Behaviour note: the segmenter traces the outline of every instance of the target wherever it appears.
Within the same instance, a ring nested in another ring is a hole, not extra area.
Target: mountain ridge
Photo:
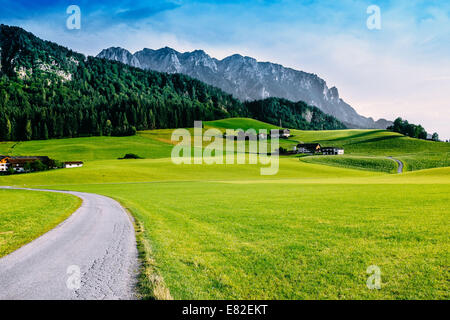
[[[372,118],[359,115],[356,110],[340,98],[338,89],[334,87],[328,88],[325,80],[314,74],[285,67],[280,64],[268,62],[260,62],[251,57],[235,54],[220,60],[212,57],[202,50],[181,53],[169,47],[165,47],[157,50],[146,48],[133,54],[124,48],[116,47],[111,47],[100,52],[97,57],[117,61],[143,69],[169,73],[180,73],[185,74],[221,89],[242,101],[251,101],[274,97],[286,99],[292,101],[303,101],[309,105],[315,106],[324,112],[335,117],[351,128],[385,129],[393,123],[382,118],[376,121]]]
[[[250,117],[262,121],[268,120],[275,124],[281,121],[292,128],[308,130],[322,130],[345,129],[345,125],[332,116],[326,114],[317,108],[303,102],[295,103],[274,98],[258,101],[258,105],[251,108],[249,104],[242,102],[220,89],[187,75],[177,73],[173,74],[141,69],[120,62],[85,56],[53,42],[43,40],[19,27],[13,27],[1,24],[0,29],[0,140],[31,140],[70,137],[113,135],[119,136],[136,134],[137,130],[176,128],[191,127],[195,120],[207,121],[233,117]],[[133,59],[126,51],[117,49],[117,58]]]

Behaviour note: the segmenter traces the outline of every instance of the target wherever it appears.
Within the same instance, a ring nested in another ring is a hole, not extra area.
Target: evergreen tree
[[[47,125],[48,124],[44,123],[43,130],[42,139],[47,140],[48,138],[48,130]]]
[[[7,141],[5,140],[10,140],[11,136],[11,123],[8,117],[3,113],[4,114],[0,114],[0,140]]]
[[[31,120],[27,120],[25,128],[25,140],[29,141],[30,140],[32,139],[32,129]]]
[[[107,119],[104,133],[107,136],[111,136],[113,130],[111,121]]]

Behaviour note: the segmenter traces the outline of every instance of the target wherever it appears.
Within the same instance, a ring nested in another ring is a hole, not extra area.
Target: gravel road
[[[397,173],[403,173],[403,170],[404,166],[403,162],[399,160],[392,157],[387,157],[390,159],[396,162],[397,162],[398,166]]]
[[[109,198],[99,195],[75,192],[53,191],[75,195],[83,200],[82,206],[66,220],[57,227],[14,252],[0,259],[0,299],[49,300],[92,300],[135,299],[135,290],[138,268],[138,256],[134,228],[131,218],[119,203]]]

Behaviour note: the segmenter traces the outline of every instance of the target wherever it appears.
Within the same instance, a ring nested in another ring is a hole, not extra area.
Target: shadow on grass
[[[368,140],[360,141],[349,143],[346,145],[354,145],[366,143],[377,142],[382,141],[395,139],[402,138],[402,136],[383,136],[385,137],[380,137],[369,139]]]
[[[386,131],[387,130],[383,130],[379,129],[381,130],[373,130],[356,134],[351,135],[349,136],[341,137],[333,139],[327,140],[322,140],[325,141],[338,141],[349,140],[364,137],[372,135],[377,133]],[[366,139],[365,141],[367,141]]]

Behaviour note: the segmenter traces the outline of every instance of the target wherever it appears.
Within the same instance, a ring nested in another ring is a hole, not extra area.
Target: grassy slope
[[[76,210],[81,203],[80,199],[70,195],[31,191],[0,189],[0,257],[8,254],[55,227]]]
[[[412,171],[438,167],[450,166],[450,143],[427,141],[409,138],[397,133],[381,130],[356,130],[310,131],[292,130],[292,137],[287,140],[280,140],[280,146],[290,149],[299,142],[317,142],[325,146],[334,146],[344,148],[347,155],[352,155],[357,157],[332,157],[333,159],[308,158],[302,159],[310,163],[317,163],[359,169],[363,169],[395,173],[396,164],[388,162],[385,158],[392,155],[404,162],[405,166],[404,170]],[[234,129],[241,128],[245,130],[249,128],[262,129],[278,128],[252,119],[237,118],[239,119],[227,119],[205,123],[207,127],[211,126],[223,129]]]
[[[211,127],[215,128],[224,129],[240,129],[244,130],[253,129],[257,130],[264,129],[268,130],[275,129],[279,129],[280,127],[256,120],[247,118],[230,118],[221,120],[205,122],[205,128]]]
[[[351,130],[329,131],[316,132],[312,131],[299,131],[295,130],[292,141],[318,142],[325,146],[330,146],[343,147],[347,155],[366,156],[373,156],[372,161],[380,160],[379,166],[383,167],[384,157],[393,156],[401,160],[405,163],[405,169],[409,171],[425,169],[436,167],[450,166],[450,144],[442,142],[435,142],[409,138],[399,134],[383,130]],[[345,165],[345,158],[342,163]],[[373,167],[368,163],[369,168]]]
[[[394,161],[390,159],[382,158],[378,157],[356,156],[350,156],[310,156],[302,158],[301,160],[308,163],[313,163],[320,164],[329,165],[347,168],[359,168],[364,170],[377,171],[389,173],[397,173],[398,164]]]
[[[47,140],[20,142],[0,142],[0,154],[15,155],[45,155],[58,160],[65,161],[76,160],[85,161],[94,160],[117,159],[124,156],[127,153],[135,153],[142,157],[149,158],[158,158],[170,156],[171,146],[163,142],[152,139],[148,139],[144,134],[130,137],[94,137],[84,138],[62,139]]]
[[[84,168],[63,170],[0,178],[0,184],[45,186],[99,193],[115,198],[129,208],[145,228],[145,236],[150,242],[158,270],[163,276],[174,298],[273,298],[277,299],[324,298],[448,299],[449,229],[448,217],[450,198],[450,167],[396,175],[313,164],[302,162],[295,158],[280,158],[280,174],[272,177],[259,175],[259,166],[242,165],[228,166],[174,166],[166,156],[165,149],[153,149],[162,159],[153,159],[122,161],[116,160],[115,143],[111,143],[111,151],[104,150],[99,156],[108,157],[112,160],[88,161]],[[377,141],[364,141],[388,133],[381,131],[346,131],[319,133],[334,145],[345,140],[350,145],[360,139],[360,147]],[[373,264],[378,265],[382,271],[383,290],[368,290],[365,285],[367,277],[366,268]],[[170,130],[140,133],[140,138],[164,143],[170,141]],[[294,139],[310,140],[314,133],[296,131]],[[386,150],[380,147],[374,154],[381,158]]]
[[[352,161],[345,158],[336,157],[332,160],[309,159],[306,161],[353,168],[362,169],[362,157],[367,158],[367,169],[379,169],[383,172],[388,171],[389,165],[385,158],[391,155],[405,162],[405,169],[411,171],[437,167],[450,166],[450,144],[412,139],[399,134],[381,130],[348,130],[326,131],[306,131],[292,130],[293,137],[288,140],[280,139],[280,146],[290,149],[299,142],[318,142],[325,146],[333,146],[345,148],[346,155],[359,156]],[[127,153],[136,153],[142,157],[152,159],[170,157],[172,147],[171,134],[173,130],[167,130],[144,131],[133,137],[99,137],[23,142],[0,142],[0,154],[21,155],[46,155],[59,160],[80,160],[84,161],[95,160],[117,159]],[[222,129],[236,129],[241,128],[245,130],[249,128],[262,129],[269,129],[278,127],[252,119],[237,118],[205,122],[205,130],[212,127]]]
[[[86,184],[119,183],[141,182],[192,181],[214,181],[248,179],[260,179],[260,165],[174,165],[168,157],[164,159],[120,160],[108,160],[87,162],[83,168],[53,170],[45,172],[0,177],[0,185],[31,186]],[[285,179],[332,180],[347,179],[351,178],[360,179],[365,177],[381,175],[380,173],[360,171],[303,163],[294,158],[280,158],[280,172],[274,176],[264,176],[269,180]]]

